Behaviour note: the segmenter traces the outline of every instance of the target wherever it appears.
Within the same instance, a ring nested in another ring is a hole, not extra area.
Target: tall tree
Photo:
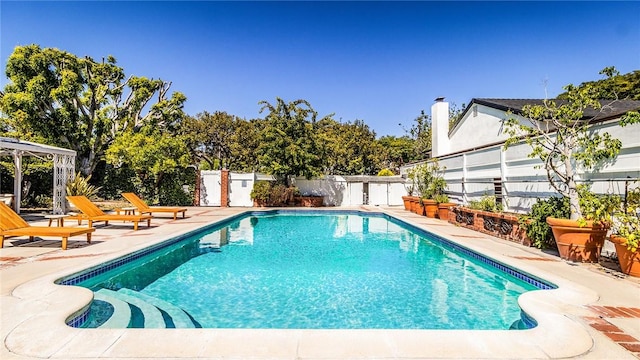
[[[252,171],[256,168],[255,152],[259,144],[259,127],[255,125],[260,120],[248,121],[233,115],[218,111],[212,114],[205,111],[193,117],[187,117],[181,126],[180,133],[184,135],[187,140],[188,147],[191,149],[195,162],[205,161],[209,169],[224,168],[237,171]]]
[[[594,81],[590,81],[584,82],[577,86],[581,90],[591,88],[595,93],[594,98],[611,100],[618,99],[640,100],[640,70],[635,70],[625,74],[621,74],[613,67],[608,67],[599,72],[607,77]],[[558,95],[558,99],[568,99],[572,95],[567,91]]]
[[[181,128],[182,132],[190,138],[190,146],[196,159],[206,161],[210,168],[223,167],[227,165],[231,156],[230,137],[235,132],[234,120],[234,116],[218,111],[212,114],[205,111],[196,115],[195,117],[187,117],[183,123]]]
[[[107,162],[117,168],[124,166],[134,170],[139,179],[141,184],[153,184],[144,190],[145,194],[155,197],[165,175],[181,171],[191,164],[190,154],[183,136],[172,136],[156,126],[144,126],[136,131],[130,130],[120,134],[106,153]]]
[[[259,170],[276,176],[288,183],[288,176],[303,176],[309,179],[322,173],[322,163],[319,155],[318,142],[316,132],[317,113],[306,100],[297,100],[287,103],[278,97],[275,104],[271,104],[266,101],[258,102],[262,106],[260,113],[267,111],[265,127],[261,133],[262,140],[258,149]]]
[[[459,108],[456,103],[452,102],[450,105],[449,112],[449,129],[451,130],[457,123],[462,117],[467,106],[464,102]]]
[[[421,110],[420,115],[414,119],[414,122],[410,128],[404,131],[414,140],[414,157],[418,160],[425,159],[429,150],[431,149],[432,143],[432,129],[430,116],[426,114],[424,110]]]
[[[258,170],[259,164],[259,160],[256,155],[262,141],[261,136],[262,129],[265,127],[266,120],[262,119],[253,119],[248,121],[238,121],[235,128],[235,132],[231,136],[230,146],[232,157],[229,163],[229,169],[237,171],[253,172]]]
[[[401,165],[416,160],[414,150],[414,141],[408,136],[397,137],[395,136],[382,136],[376,141],[380,146],[381,150],[377,155],[379,160],[378,160],[382,168],[387,168],[392,170],[396,173],[399,173]]]
[[[156,79],[132,76],[126,77],[123,69],[116,65],[116,59],[111,56],[98,62],[89,57],[82,58],[55,48],[42,48],[36,44],[16,47],[7,62],[6,74],[10,82],[0,94],[0,108],[13,122],[13,127],[39,135],[50,143],[77,151],[77,167],[86,175],[90,175],[104,156],[105,152],[119,135],[150,123],[162,127],[169,126],[183,116],[182,108],[186,97],[177,91],[167,98],[171,83]]]
[[[361,120],[355,120],[354,122],[340,123],[332,119],[326,119],[318,123],[319,135],[322,145],[322,156],[325,172],[331,174],[344,175],[361,174],[374,175],[382,168],[378,156],[383,150],[376,141],[376,134]]]

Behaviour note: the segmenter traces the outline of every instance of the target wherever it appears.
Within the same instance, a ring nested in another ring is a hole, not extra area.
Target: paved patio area
[[[72,359],[92,358],[109,359],[161,358],[208,359],[421,359],[491,359],[538,359],[559,358],[598,359],[640,359],[640,279],[627,277],[608,266],[597,264],[575,264],[562,261],[555,255],[455,226],[443,221],[421,217],[398,208],[361,207],[362,211],[383,211],[498,260],[558,284],[559,289],[530,292],[520,297],[520,304],[540,325],[533,329],[516,331],[416,330],[321,330],[133,329],[76,329],[64,325],[65,319],[91,301],[91,292],[85,289],[53,285],[56,279],[199,227],[251,209],[194,207],[187,210],[187,219],[154,218],[151,228],[142,226],[135,232],[130,224],[113,223],[106,227],[98,223],[91,245],[81,237],[70,239],[68,251],[61,250],[59,240],[29,242],[24,238],[9,238],[0,252],[1,315],[0,330],[3,341],[0,359],[34,359],[39,358]],[[46,226],[49,221],[43,218],[32,223]],[[75,225],[73,221],[67,221],[64,226]]]

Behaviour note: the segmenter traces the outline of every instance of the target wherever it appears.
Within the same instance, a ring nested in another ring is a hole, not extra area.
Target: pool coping
[[[321,359],[354,358],[557,358],[578,356],[587,353],[593,347],[593,339],[580,321],[564,314],[563,309],[569,306],[581,306],[595,302],[599,295],[587,288],[541,270],[522,261],[496,253],[492,254],[472,243],[465,242],[461,245],[557,285],[557,289],[528,292],[519,298],[520,307],[538,322],[538,327],[526,330],[285,330],[261,329],[80,329],[67,326],[64,321],[92,301],[92,292],[83,288],[54,285],[55,280],[149,246],[147,242],[138,247],[108,254],[79,266],[62,270],[20,285],[11,294],[32,306],[30,315],[10,331],[5,339],[5,346],[15,354],[23,356],[70,359],[91,357],[96,358],[150,357],[183,358],[273,358],[291,359],[308,358]],[[31,341],[33,332],[45,333],[44,337],[55,341],[35,343]],[[247,209],[204,225],[227,220],[256,209]],[[425,226],[403,216],[401,221],[419,228]],[[155,240],[154,245],[179,234],[175,233]],[[379,208],[378,212],[397,218],[396,214]],[[428,231],[440,236],[438,229],[429,228]],[[457,239],[447,239],[459,243]]]

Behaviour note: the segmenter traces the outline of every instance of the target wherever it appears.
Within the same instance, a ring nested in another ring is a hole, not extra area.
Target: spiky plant
[[[79,171],[72,180],[68,181],[66,187],[66,191],[67,195],[72,196],[84,196],[88,198],[93,200],[97,198],[97,194],[101,187],[97,187],[89,183],[90,178],[91,180],[91,175],[86,177],[82,176]]]

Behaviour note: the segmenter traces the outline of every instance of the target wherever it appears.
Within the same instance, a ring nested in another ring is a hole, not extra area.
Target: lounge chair
[[[173,220],[177,219],[177,214],[181,212],[184,219],[187,209],[182,207],[170,207],[152,206],[148,206],[147,203],[135,194],[133,193],[122,193],[122,196],[127,200],[133,205],[134,205],[141,214],[147,213],[152,215],[153,212],[173,213]]]
[[[151,216],[142,214],[138,215],[107,214],[100,209],[85,196],[67,196],[66,199],[82,212],[82,216],[78,217],[78,221],[86,219],[89,223],[89,227],[92,227],[93,222],[97,222],[104,221],[106,226],[110,220],[116,221],[118,220],[125,221],[129,221],[134,223],[134,230],[138,230],[138,223],[145,220],[147,221],[147,226],[150,227]]]
[[[69,237],[86,234],[87,243],[91,243],[91,234],[96,229],[92,227],[57,227],[31,226],[8,206],[4,203],[0,201],[0,237],[1,239],[0,248],[3,247],[5,238],[23,236],[28,236],[31,242],[36,236],[47,237],[62,237],[62,249],[66,250]]]

